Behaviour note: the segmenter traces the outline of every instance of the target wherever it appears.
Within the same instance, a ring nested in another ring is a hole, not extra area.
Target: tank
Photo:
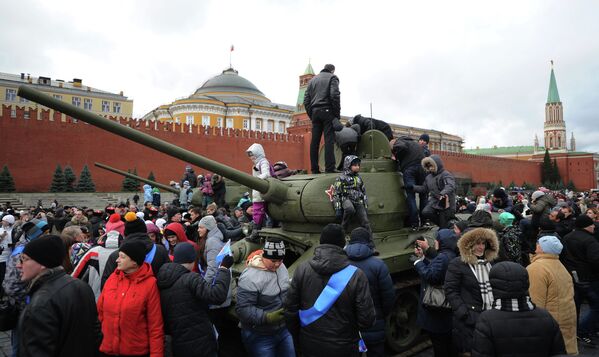
[[[216,173],[241,185],[261,192],[267,204],[269,214],[282,224],[280,228],[263,228],[258,236],[282,238],[288,247],[285,262],[291,275],[299,264],[310,259],[315,248],[319,243],[320,232],[325,225],[336,220],[329,193],[338,174],[295,175],[282,179],[271,178],[263,180],[154,137],[51,97],[28,86],[20,86],[18,92],[19,96],[66,114],[72,117],[209,171]],[[399,352],[408,349],[420,340],[420,330],[415,324],[419,295],[419,280],[408,257],[413,253],[413,242],[423,236],[429,239],[434,236],[434,231],[424,230],[414,232],[403,227],[407,211],[402,176],[396,171],[396,163],[392,160],[388,140],[381,131],[371,130],[362,135],[357,152],[362,161],[361,172],[369,199],[368,215],[379,256],[387,265],[392,276],[397,290],[397,302],[387,321],[386,333],[389,347],[394,351]],[[244,239],[232,245],[235,261],[232,272],[237,276],[244,270],[246,257],[261,246]],[[251,165],[248,158],[248,172]]]

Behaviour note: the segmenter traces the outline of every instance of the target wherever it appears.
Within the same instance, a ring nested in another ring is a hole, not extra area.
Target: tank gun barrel
[[[94,164],[95,166],[120,175],[131,178],[135,180],[140,181],[163,190],[178,194],[180,191],[168,185],[163,184],[147,179],[141,177],[125,171],[117,169],[101,163],[95,162]]]
[[[215,173],[263,193],[266,200],[280,202],[284,200],[287,189],[283,184],[275,180],[262,180],[246,173],[202,156],[135,129],[97,115],[52,97],[29,86],[23,85],[18,88],[18,96],[40,104],[107,131],[148,147]]]

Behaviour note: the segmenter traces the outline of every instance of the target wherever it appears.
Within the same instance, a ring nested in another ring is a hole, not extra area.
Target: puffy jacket
[[[448,209],[454,209],[455,205],[455,188],[456,188],[454,176],[449,171],[445,170],[441,158],[437,155],[432,155],[422,160],[422,166],[424,170],[429,172],[425,179],[424,186],[415,186],[414,189],[417,192],[424,193],[428,192],[429,196],[428,200],[428,204],[434,208],[443,210],[447,207],[439,201],[439,197],[447,195],[448,197],[449,205]]]
[[[261,144],[254,143],[245,151],[248,153],[253,153],[253,159],[254,165],[252,168],[252,175],[261,179],[266,179],[271,177],[270,168],[270,164],[265,155],[264,150]],[[263,202],[263,200],[260,192],[256,190],[252,190],[252,202]]]
[[[283,303],[289,287],[289,276],[285,265],[281,264],[279,268],[274,272],[266,270],[262,259],[262,255],[257,254],[248,263],[248,265],[239,278],[237,289],[237,299],[235,308],[241,324],[242,328],[261,334],[270,335],[285,327],[284,321],[271,325],[267,324],[266,317],[266,313],[274,311],[283,307]]]
[[[495,298],[512,302],[507,306],[503,307],[496,302],[493,309],[485,311],[481,314],[475,329],[472,350],[472,356],[516,356],[520,357],[533,356],[552,356],[565,354],[564,342],[558,324],[546,310],[538,308],[529,302],[520,304],[517,299],[527,299],[528,277],[527,271],[520,265],[512,262],[502,262],[494,266],[489,275]]]
[[[84,283],[67,275],[61,267],[48,270],[34,280],[28,292],[31,300],[20,316],[19,327],[19,356],[28,357],[60,356],[64,357],[95,356],[102,339],[102,335],[94,298],[91,288]]]
[[[144,186],[143,184],[144,196],[144,204],[147,202],[152,202],[153,200],[152,188],[149,184],[145,184]]]
[[[356,354],[359,337],[358,332],[369,328],[374,324],[376,315],[368,284],[368,279],[360,269],[356,271],[339,297],[327,313],[311,324],[300,329],[299,310],[306,310],[312,307],[330,279],[331,275],[343,269],[351,263],[343,249],[337,246],[328,244],[321,244],[315,248],[314,255],[312,259],[299,265],[294,273],[290,288],[285,301],[287,326],[289,330],[299,341],[300,348],[303,354],[310,356],[352,356]]]
[[[343,125],[339,131],[335,131],[335,141],[342,150],[350,146],[355,145],[359,142],[360,136],[360,129],[359,125],[355,124],[350,127],[344,126]],[[334,120],[337,121],[337,119]]]
[[[352,172],[351,167],[351,162],[359,158],[354,155],[348,155],[344,161],[344,172],[338,176],[334,184],[334,188],[333,205],[335,210],[342,209],[343,201],[348,199],[353,203],[358,203],[367,206],[367,197],[364,183],[359,173]]]
[[[397,138],[392,148],[392,152],[396,159],[399,164],[399,169],[402,173],[407,167],[414,166],[420,166],[422,159],[426,156],[424,156],[422,147],[418,143],[418,142],[411,138],[406,136],[402,136]]]
[[[389,140],[393,139],[393,132],[389,124],[384,121],[372,118],[364,117],[360,115],[356,115],[351,121],[352,124],[358,124],[360,128],[360,134],[364,134],[367,131],[373,129],[381,131]]]
[[[206,282],[201,275],[190,271],[180,264],[174,263],[167,263],[161,267],[157,277],[157,283],[160,290],[160,298],[164,322],[165,334],[172,336],[172,343],[173,355],[177,357],[208,356],[214,356],[217,351],[216,340],[208,314],[208,304],[220,304],[226,299],[230,279],[230,275],[227,269],[221,268],[222,273],[218,277],[213,284]]]
[[[104,336],[100,349],[104,353],[114,355],[141,355],[148,354],[152,357],[163,357],[164,340],[163,331],[163,322],[159,291],[149,263],[144,263],[135,273],[127,274],[120,270],[116,270],[106,282],[97,304],[99,318],[101,323]]]
[[[204,257],[207,263],[206,273],[204,277],[205,280],[210,283],[220,274],[220,270],[216,262],[216,257],[225,245],[224,238],[221,231],[217,228],[209,230],[206,238],[205,249],[205,255]],[[232,294],[232,287],[230,284],[226,300],[221,304],[216,306],[212,304],[211,308],[221,308],[230,306]]]
[[[364,272],[368,280],[370,292],[373,302],[376,314],[376,320],[375,324],[372,328],[361,331],[362,335],[366,342],[383,342],[385,338],[385,318],[390,314],[395,302],[395,290],[387,267],[382,260],[374,256],[374,250],[365,243],[357,242],[348,245],[345,249],[350,260],[350,264],[354,265]]]
[[[595,281],[599,280],[599,243],[592,234],[585,230],[577,229],[564,237],[563,242],[565,254],[563,256],[563,264],[571,275],[573,271],[576,271],[580,281],[587,282]]]
[[[337,76],[326,70],[322,70],[320,73],[311,79],[305,92],[303,104],[307,114],[311,119],[315,109],[330,109],[334,118],[340,118],[340,101],[339,80]]]
[[[156,250],[154,258],[150,264],[154,275],[156,275],[162,265],[170,261],[166,248],[160,244],[156,244]],[[116,260],[117,260],[119,251],[115,250],[110,255],[106,263],[102,276],[102,287],[104,288],[107,280],[116,269],[117,265]],[[154,244],[149,238],[146,233],[133,233],[126,237],[124,241],[133,240],[142,240],[146,245],[146,255],[151,251]]]
[[[452,315],[451,311],[427,309],[422,306],[422,301],[424,292],[427,285],[442,286],[445,280],[445,276],[450,262],[456,257],[456,250],[458,238],[453,230],[447,229],[440,229],[437,234],[437,239],[439,242],[439,249],[433,259],[426,258],[414,265],[421,279],[420,296],[417,320],[418,325],[427,331],[435,333],[450,333],[452,328]]]
[[[549,312],[558,323],[563,336],[566,348],[568,354],[573,355],[578,353],[576,333],[577,323],[577,316],[576,307],[574,301],[574,291],[572,279],[570,275],[560,261],[558,255],[544,253],[535,255],[532,259],[532,263],[526,267],[529,275],[530,286],[529,290],[532,301],[537,307],[545,309]]]

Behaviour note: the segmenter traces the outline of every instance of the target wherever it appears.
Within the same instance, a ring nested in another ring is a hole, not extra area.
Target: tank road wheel
[[[413,287],[409,288],[403,288],[398,290],[398,294],[395,305],[389,316],[386,320],[386,337],[387,343],[391,350],[395,352],[401,352],[409,348],[418,342],[421,330],[416,323],[419,298],[418,289]]]

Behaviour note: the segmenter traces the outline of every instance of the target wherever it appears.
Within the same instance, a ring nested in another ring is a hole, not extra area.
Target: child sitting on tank
[[[271,170],[271,166],[265,155],[264,150],[261,144],[253,143],[246,151],[247,155],[253,163],[252,172],[253,176],[258,178],[265,179],[272,177]],[[259,243],[258,231],[263,228],[266,218],[266,205],[259,191],[255,190],[252,190],[252,199],[253,215],[252,219],[254,224],[251,236],[245,239],[256,243]]]
[[[341,224],[345,232],[350,232],[349,227],[352,222],[356,222],[362,227],[371,232],[367,214],[367,197],[363,181],[359,174],[361,161],[356,155],[348,155],[344,161],[344,170],[335,181],[334,186],[333,203],[337,221],[341,221]]]

